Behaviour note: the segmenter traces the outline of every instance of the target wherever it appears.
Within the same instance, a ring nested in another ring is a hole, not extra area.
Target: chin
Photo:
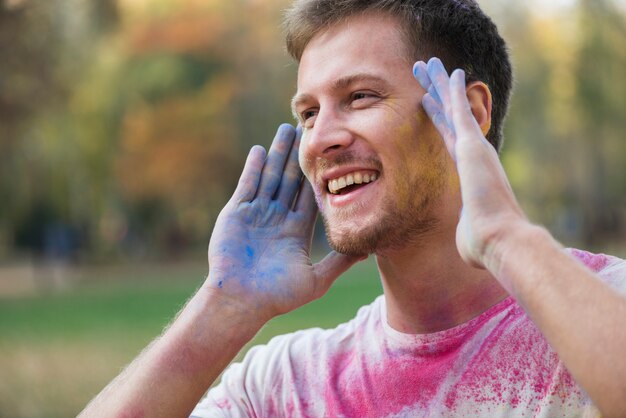
[[[406,248],[408,246],[418,244],[426,239],[429,232],[436,228],[438,221],[432,217],[419,217],[419,211],[410,211],[411,215],[404,217],[391,213],[381,217],[375,222],[364,226],[348,225],[337,225],[323,217],[326,233],[330,247],[340,253],[352,256],[360,256]]]
[[[324,224],[329,245],[334,250],[340,253],[352,256],[360,256],[375,253],[377,245],[377,240],[369,234],[362,230],[348,227],[338,227],[332,226],[324,217]]]

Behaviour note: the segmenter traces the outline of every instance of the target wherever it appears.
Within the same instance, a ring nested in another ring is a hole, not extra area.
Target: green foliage
[[[126,68],[122,70],[125,76],[120,89],[127,95],[135,96],[150,103],[157,103],[173,96],[183,96],[201,88],[211,77],[220,72],[220,63],[209,60],[202,60],[198,57],[186,55],[176,55],[165,53],[135,57],[127,63]]]
[[[4,380],[0,384],[0,416],[21,417],[59,417],[74,416],[127,364],[152,340],[156,337],[203,281],[206,270],[202,265],[170,265],[162,266],[90,269],[82,273],[75,287],[63,293],[34,295],[1,300],[0,307],[0,368]],[[355,266],[341,277],[324,297],[291,313],[277,318],[266,325],[249,345],[264,343],[275,335],[315,326],[332,327],[353,317],[360,306],[367,304],[382,292],[373,259]]]
[[[212,223],[232,191],[249,147],[257,143],[268,145],[279,122],[291,121],[288,102],[295,89],[296,66],[284,54],[279,21],[283,2],[218,1],[192,2],[167,1],[151,2],[50,0],[45,2],[26,0],[0,5],[0,45],[4,58],[0,70],[0,227],[0,259],[12,258],[21,248],[44,254],[50,251],[50,230],[59,229],[76,238],[69,253],[96,259],[127,256],[132,253],[156,256],[173,251],[205,246]],[[609,0],[580,0],[564,15],[542,13],[531,5],[484,1],[486,7],[500,25],[512,48],[517,80],[505,136],[504,161],[517,195],[532,219],[547,226],[567,244],[597,247],[623,245],[626,228],[626,170],[622,170],[626,154],[623,137],[626,109],[626,79],[621,76],[626,61],[624,8]]]
[[[516,84],[505,134],[506,140],[503,159],[518,198],[532,220],[545,225],[566,245],[584,247],[602,251],[611,248],[623,253],[626,228],[626,172],[623,168],[626,155],[626,144],[623,140],[626,106],[626,81],[622,75],[626,66],[626,19],[623,8],[608,0],[582,0],[572,5],[572,11],[567,15],[535,13],[533,9],[521,10],[502,16],[505,35],[512,48],[516,73]]]
[[[147,338],[153,339],[174,316],[203,281],[206,273],[203,267],[178,265],[163,271],[153,267],[145,271],[129,268],[109,274],[93,268],[84,272],[75,287],[68,291],[56,294],[40,293],[13,299],[4,299],[0,305],[0,334],[6,339],[42,340],[59,339],[68,342],[74,339],[100,338],[103,334],[117,337],[121,335],[132,336],[142,341]],[[261,340],[272,335],[315,326],[332,327],[353,317],[359,307],[371,301],[382,292],[374,261],[370,260],[357,265],[343,275],[324,297],[293,312],[275,319],[262,331]]]

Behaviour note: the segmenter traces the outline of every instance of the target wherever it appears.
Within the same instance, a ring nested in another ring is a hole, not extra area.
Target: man
[[[496,154],[512,78],[505,47],[494,26],[472,0],[422,1],[297,0],[288,16],[288,48],[299,62],[298,87],[292,106],[303,128],[302,135],[287,124],[280,127],[267,156],[261,147],[252,147],[235,193],[220,215],[209,246],[209,277],[170,327],[89,405],[83,416],[302,416],[597,416],[623,416],[626,412],[626,297],[626,264],[617,258],[564,250],[544,229],[530,223],[519,208]],[[242,363],[229,367],[218,386],[194,409],[194,405],[246,342],[270,319],[322,296],[340,274],[370,253],[375,253],[385,294],[359,312],[355,319],[332,330],[309,330],[275,338],[266,346],[252,348]],[[322,213],[333,252],[312,266],[309,253],[316,203]],[[441,57],[449,68],[465,68],[449,75],[435,55]]]

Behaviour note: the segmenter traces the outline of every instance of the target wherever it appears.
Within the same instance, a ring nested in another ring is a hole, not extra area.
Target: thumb
[[[340,275],[346,271],[353,265],[358,262],[366,259],[368,255],[356,256],[351,256],[339,253],[335,251],[331,251],[323,260],[313,265],[313,269],[316,283],[315,286],[315,298],[319,298],[325,294],[332,284]]]

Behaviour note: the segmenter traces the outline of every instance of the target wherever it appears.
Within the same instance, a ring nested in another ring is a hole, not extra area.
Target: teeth
[[[338,178],[334,179],[328,181],[328,187],[329,191],[333,194],[337,194],[340,190],[350,185],[354,184],[358,184],[369,183],[375,181],[378,177],[377,173],[366,173],[357,171]]]

